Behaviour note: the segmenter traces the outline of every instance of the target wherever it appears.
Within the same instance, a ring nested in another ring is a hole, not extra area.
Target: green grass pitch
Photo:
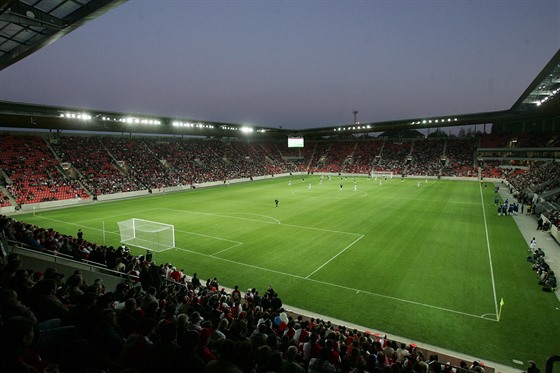
[[[319,183],[319,175],[275,179],[104,203],[16,216],[20,220],[74,235],[81,227],[87,240],[116,246],[120,244],[117,222],[135,217],[174,225],[177,248],[154,254],[156,262],[170,262],[191,275],[196,271],[202,279],[217,276],[223,286],[245,289],[255,287],[264,291],[270,284],[279,293],[284,303],[378,330],[509,365],[515,360],[534,360],[544,362],[547,356],[557,353],[560,324],[559,301],[553,294],[542,292],[527,260],[527,245],[511,217],[497,217],[492,183],[486,188],[477,182],[404,179],[397,178],[382,181],[358,177],[354,180],[337,177]],[[500,321],[496,318],[503,297],[504,305]]]

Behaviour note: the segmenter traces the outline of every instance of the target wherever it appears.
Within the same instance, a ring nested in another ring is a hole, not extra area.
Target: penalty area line
[[[211,256],[215,256],[230,250],[243,244],[243,243],[240,242],[232,246],[217,252],[212,254],[209,255]]]
[[[308,279],[311,276],[317,272],[325,266],[352,246],[357,242],[365,236],[363,235],[362,235],[359,237],[343,249],[315,270],[304,278]]]
[[[186,231],[177,229],[174,231],[192,235],[208,238],[217,240],[229,242],[237,244],[241,244],[241,242],[215,236],[208,235],[200,233],[193,232],[191,231]]]

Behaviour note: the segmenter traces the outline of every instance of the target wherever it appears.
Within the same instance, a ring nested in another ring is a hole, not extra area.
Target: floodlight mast
[[[356,110],[353,111],[354,120],[354,124],[359,124],[358,120],[357,119],[358,111]]]

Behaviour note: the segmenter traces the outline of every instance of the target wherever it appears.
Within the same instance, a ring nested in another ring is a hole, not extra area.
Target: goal
[[[150,250],[155,252],[164,251],[175,247],[174,225],[140,219],[134,218],[128,220],[117,222],[119,228],[121,241],[120,242],[124,244]]]
[[[381,171],[372,171],[370,174],[371,178],[382,178],[387,177],[385,178],[392,179],[393,177],[393,172],[388,172],[390,171],[385,172]]]

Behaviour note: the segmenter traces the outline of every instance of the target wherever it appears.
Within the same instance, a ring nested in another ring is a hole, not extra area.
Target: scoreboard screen
[[[303,148],[304,146],[304,138],[302,137],[288,137],[288,147],[291,148]]]

